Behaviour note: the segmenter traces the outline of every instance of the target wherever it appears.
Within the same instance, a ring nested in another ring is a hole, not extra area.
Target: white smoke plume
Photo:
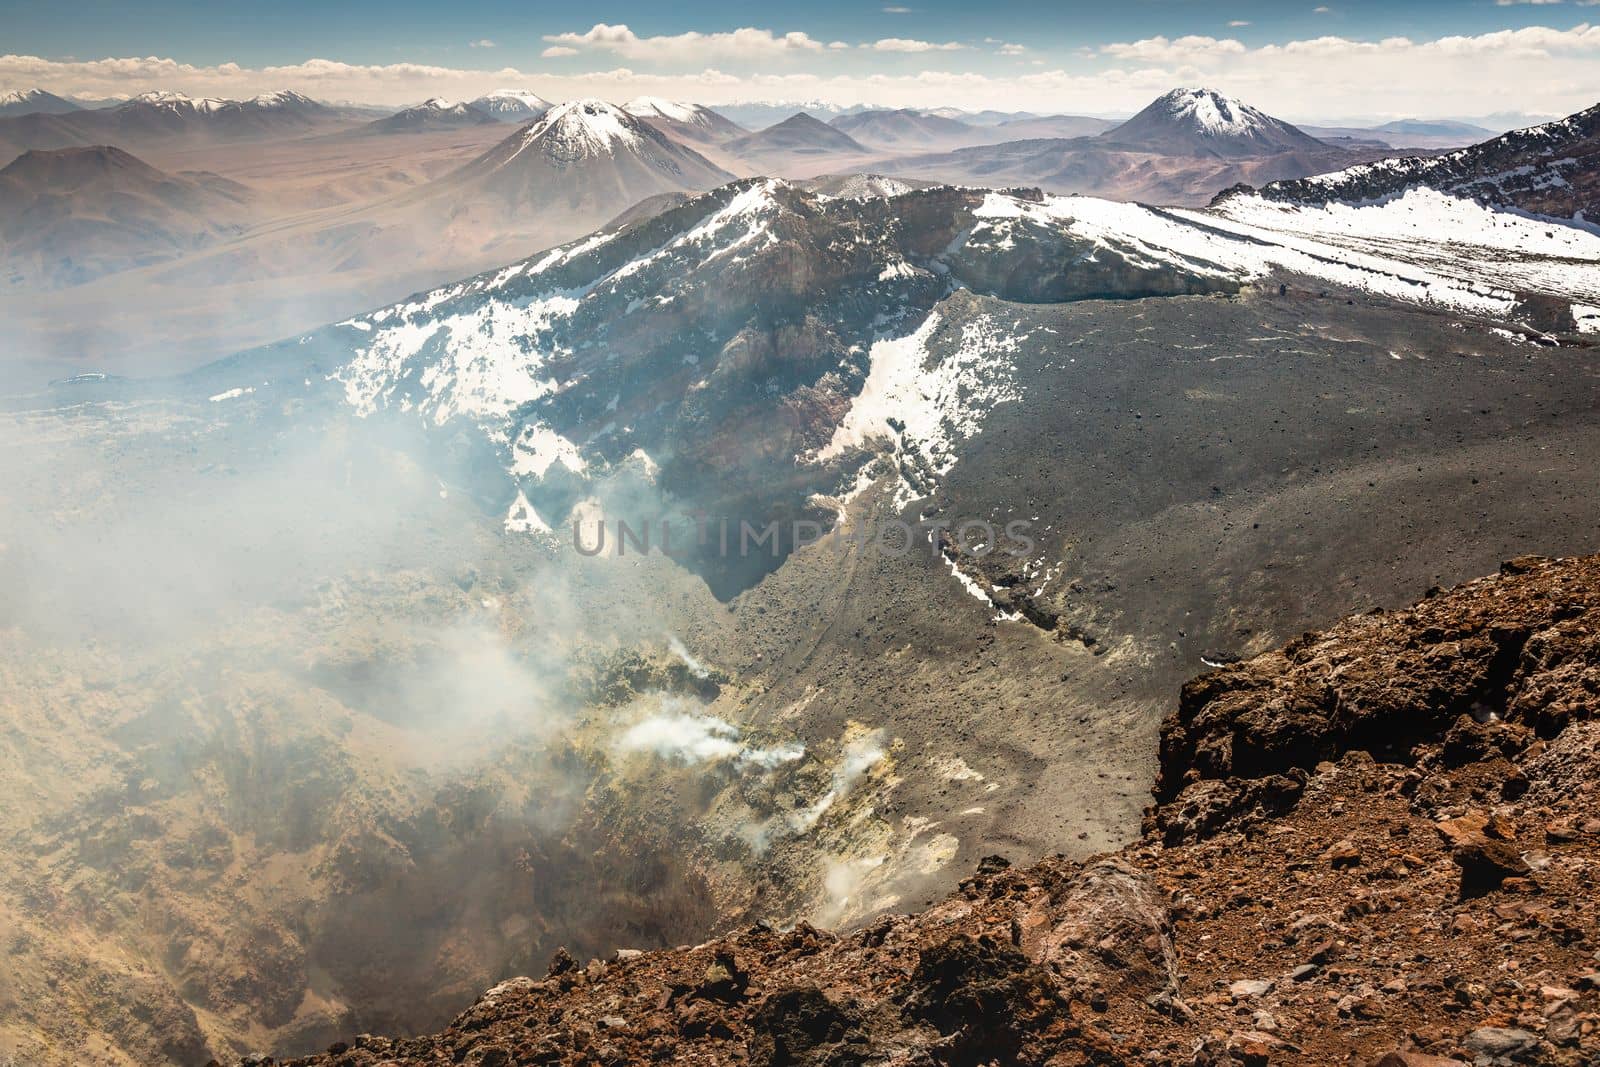
[[[692,655],[684,644],[674,635],[667,635],[669,651],[686,665],[696,678],[705,679],[709,677],[710,671],[702,662]]]
[[[739,728],[718,718],[701,713],[692,702],[679,697],[662,698],[660,711],[635,723],[621,734],[616,744],[619,751],[626,753],[651,753],[659,758],[686,765],[732,760],[737,768],[769,769],[801,759],[805,752],[804,745],[792,742],[770,747],[753,746],[743,742]]]

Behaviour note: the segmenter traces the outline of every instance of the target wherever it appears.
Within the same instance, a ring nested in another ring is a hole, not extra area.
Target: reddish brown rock
[[[758,926],[695,948],[627,955],[586,969],[559,953],[546,979],[502,982],[438,1035],[402,1039],[360,1038],[336,1052],[286,1063],[292,1067],[444,1067],[458,1063],[571,1064],[692,1063],[697,1065],[1038,1064],[1053,1067],[1331,1067],[1461,1067],[1468,1062],[1574,1067],[1600,1064],[1600,916],[1592,904],[1600,837],[1583,829],[1600,819],[1599,645],[1600,557],[1564,561],[1516,560],[1498,575],[1428,599],[1408,611],[1361,616],[1190,682],[1164,731],[1158,784],[1144,839],[1086,863],[1057,858],[1017,867],[991,857],[954,893],[917,916],[885,916],[844,935]]]

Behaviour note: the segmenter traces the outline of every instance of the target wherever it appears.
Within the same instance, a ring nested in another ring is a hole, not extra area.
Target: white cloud
[[[1013,56],[1022,55],[1026,50],[1025,46],[1013,43],[1002,43],[996,50],[996,54],[1007,56]]]
[[[1331,14],[1333,10],[1329,7],[1324,5],[1313,8],[1313,14]]]
[[[668,62],[673,61],[700,62],[712,57],[756,59],[770,58],[786,54],[802,54],[820,52],[824,46],[803,32],[790,32],[779,35],[769,30],[746,27],[727,32],[703,33],[691,31],[675,35],[640,37],[625,25],[597,23],[587,32],[546,35],[543,39],[550,44],[581,50],[601,50],[616,53],[629,59]]]
[[[1250,20],[1230,20],[1227,25],[1231,28],[1239,28],[1251,26]]]
[[[879,52],[908,53],[921,53],[937,51],[956,51],[965,48],[960,42],[935,43],[912,39],[896,38],[884,38],[861,46]]]
[[[542,58],[555,58],[571,56],[579,54],[577,49],[565,46],[557,45],[552,45],[544,49],[540,54]]]
[[[615,101],[649,94],[715,105],[755,100],[907,107],[953,106],[1103,114],[1136,110],[1175,85],[1211,85],[1295,122],[1484,115],[1506,110],[1506,86],[1516,86],[1515,106],[1535,114],[1566,114],[1595,104],[1600,97],[1600,26],[1581,24],[1565,30],[1536,27],[1418,41],[1403,37],[1368,41],[1329,35],[1250,48],[1231,38],[1192,36],[1104,44],[1097,51],[1049,54],[1050,64],[989,74],[966,70],[883,71],[874,48],[786,45],[787,37],[754,30],[769,55],[792,53],[795,65],[755,62],[729,43],[727,63],[689,47],[690,60],[672,66],[658,64],[661,38],[616,37],[615,47],[550,43],[551,57],[597,49],[601,56],[628,50],[642,61],[599,65],[612,68],[572,72],[450,68],[416,63],[360,65],[319,58],[289,65],[248,68],[235,63],[202,66],[154,56],[62,61],[22,55],[0,55],[0,90],[39,87],[68,96],[123,97],[148,89],[169,88],[197,95],[240,98],[280,88],[294,88],[320,99],[385,104],[411,103],[433,95],[465,99],[504,87],[526,88],[550,100],[594,95]],[[948,61],[967,55],[940,50],[923,56]],[[981,46],[986,59],[1006,44],[996,39]]]
[[[1521,5],[1526,5],[1543,6],[1556,4],[1560,4],[1564,0],[1495,0],[1496,6],[1507,7]]]
[[[1207,36],[1190,35],[1174,39],[1158,36],[1127,43],[1115,43],[1103,46],[1100,51],[1106,55],[1121,59],[1131,59],[1154,62],[1181,63],[1201,58],[1236,55],[1246,52],[1246,48],[1240,41],[1230,38],[1220,39]]]
[[[495,41],[487,38],[483,38],[475,41],[470,42],[469,46],[473,48],[494,48],[497,46]]]
[[[906,6],[892,5],[882,7],[883,12],[889,14],[908,14],[913,13],[913,8]]]

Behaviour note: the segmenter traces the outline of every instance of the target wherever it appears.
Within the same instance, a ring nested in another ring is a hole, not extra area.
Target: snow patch
[[[934,359],[927,346],[939,329],[942,317],[934,310],[912,334],[873,343],[868,378],[827,445],[813,456],[814,462],[825,462],[873,439],[887,437],[920,452],[936,475],[947,474],[958,460],[957,444],[979,434],[984,416],[998,404],[1019,399],[1023,391],[1016,381],[1011,358],[1024,336],[984,315],[962,325],[960,342],[947,355]]]
[[[510,471],[513,475],[543,478],[554,464],[559,463],[566,469],[574,473],[581,473],[587,469],[587,464],[576,445],[547,426],[540,424],[531,424],[523,427],[513,446]]]
[[[506,533],[548,533],[550,528],[532,507],[523,492],[519,491],[515,500],[509,508],[503,525]]]

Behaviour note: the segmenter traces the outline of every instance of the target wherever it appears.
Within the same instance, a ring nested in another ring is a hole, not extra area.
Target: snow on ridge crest
[[[486,94],[481,98],[488,100],[512,100],[533,106],[549,106],[548,102],[531,91],[527,90],[511,88],[501,88]]]
[[[651,96],[641,96],[633,99],[622,106],[621,110],[637,118],[659,117],[681,122],[702,122],[701,109],[695,105]]]
[[[637,251],[620,262],[603,260],[573,276],[556,277],[553,272],[613,243],[621,231],[602,231],[490,274],[436,289],[402,303],[337,324],[360,333],[354,357],[335,373],[348,403],[362,417],[389,408],[417,412],[440,426],[455,416],[473,419],[494,435],[507,433],[506,419],[518,406],[560,390],[544,369],[549,359],[571,354],[570,332],[574,319],[588,307],[601,316],[611,304],[590,302],[628,296],[618,289],[632,277],[674,259],[667,276],[677,285],[711,262],[777,241],[769,223],[783,208],[774,194],[788,184],[779,179],[760,179],[721,200],[717,193],[706,194],[708,213],[657,246]],[[578,455],[545,440],[534,451],[558,456],[571,470]],[[548,468],[548,462],[533,462],[537,474]]]
[[[1049,197],[1041,204],[991,192],[974,214],[989,226],[1058,225],[1132,261],[1249,280],[1275,273],[1293,273],[1394,298],[1488,317],[1512,318],[1521,292],[1540,292],[1600,305],[1600,235],[1490,208],[1431,189],[1418,188],[1376,204],[1303,205],[1271,200],[1256,194],[1231,197],[1211,209],[1157,209],[1084,197]]]
[[[782,240],[780,221],[793,212],[788,182],[751,178],[706,194],[676,211],[665,233],[659,225],[605,230],[525,260],[341,324],[356,354],[334,374],[351,406],[362,416],[386,409],[414,413],[438,425],[460,416],[503,444],[528,476],[541,476],[553,463],[577,472],[585,461],[581,451],[555,437],[536,433],[519,442],[519,407],[559,394],[571,382],[570,359],[597,330],[718,284],[717,268],[756,254]],[[1092,244],[1087,258],[1112,257],[1137,266],[1243,281],[1294,275],[1468,314],[1511,320],[1524,292],[1552,292],[1600,309],[1600,235],[1542,223],[1425,189],[1377,205],[1312,207],[1235,196],[1212,210],[1166,210],[1081,197],[1049,197],[1042,202],[989,192],[970,211],[996,253],[1029,229],[1054,230]],[[806,459],[823,463],[887,431],[889,415],[903,429],[889,435],[901,449],[921,452],[935,477],[949,469],[959,443],[978,431],[986,409],[1018,395],[1009,366],[1016,342],[999,323],[963,326],[972,336],[940,335],[938,360],[930,360],[928,345],[941,321],[936,310],[907,336],[884,336],[873,345],[867,381],[826,447]],[[898,278],[903,270],[891,256],[879,271]],[[822,210],[849,210],[842,201],[817,198]],[[1600,314],[1579,317],[1591,327],[1600,326]]]
[[[217,98],[192,98],[181,92],[169,90],[151,90],[137,95],[129,102],[150,105],[172,111],[192,110],[197,112],[208,113],[232,106],[235,102]]]

